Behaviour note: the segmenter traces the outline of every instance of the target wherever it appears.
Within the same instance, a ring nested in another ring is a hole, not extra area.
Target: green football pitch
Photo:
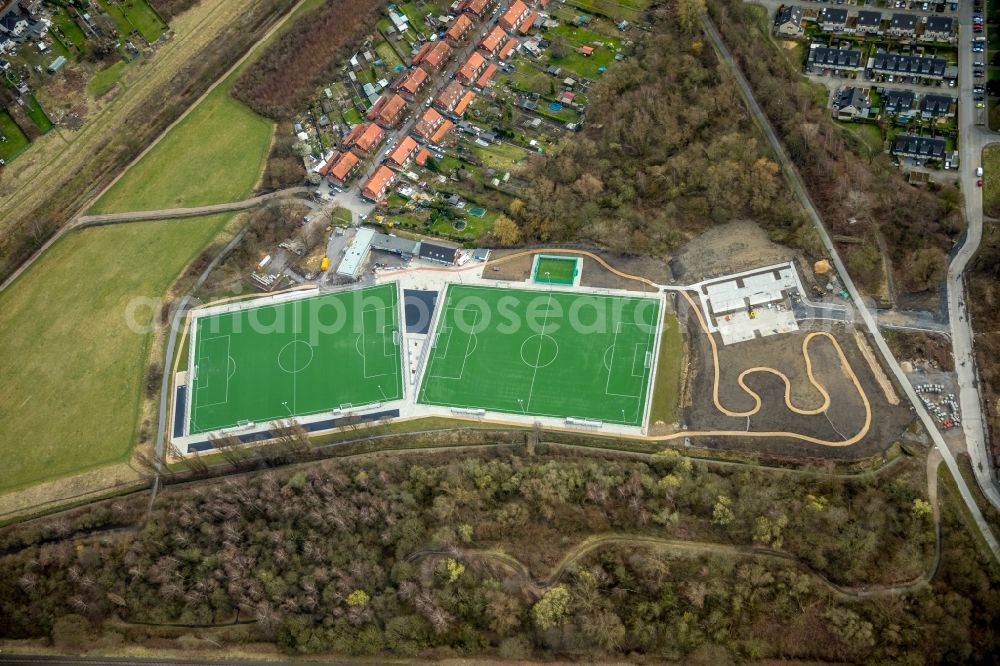
[[[639,426],[644,418],[651,365],[660,318],[659,300],[544,290],[516,290],[451,284],[448,290],[429,353],[418,401],[427,404],[561,418],[570,417]]]
[[[196,371],[191,389],[190,434],[234,426],[244,422],[259,422],[303,416],[343,407],[363,405],[403,397],[396,284],[392,284],[240,309],[233,312],[203,316],[196,319],[193,361]]]
[[[578,259],[571,257],[567,258],[542,255],[537,260],[534,278],[535,282],[551,284],[572,285],[575,279]]]

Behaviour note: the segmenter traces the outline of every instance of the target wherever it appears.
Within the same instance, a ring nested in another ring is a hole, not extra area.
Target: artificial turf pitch
[[[195,349],[190,428],[191,434],[235,426],[243,422],[259,422],[303,416],[348,406],[362,405],[402,398],[397,293],[395,283],[366,289],[341,292],[200,317],[196,321]]]
[[[535,282],[553,284],[572,285],[575,279],[578,262],[577,258],[557,257],[542,255],[538,259],[534,278]]]
[[[516,290],[451,284],[436,327],[417,402],[451,407],[564,418],[575,418],[639,426],[643,421],[655,342],[660,318],[659,300],[547,290]]]

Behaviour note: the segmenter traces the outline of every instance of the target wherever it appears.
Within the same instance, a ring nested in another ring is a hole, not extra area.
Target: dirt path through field
[[[543,578],[535,578],[528,567],[517,558],[501,551],[454,548],[446,550],[430,550],[414,552],[406,560],[412,562],[428,557],[451,557],[468,561],[490,561],[514,574],[536,599],[548,589],[560,582],[570,567],[592,552],[608,546],[624,546],[633,549],[638,548],[661,549],[684,554],[735,557],[750,557],[791,565],[811,575],[838,597],[851,600],[895,595],[909,592],[927,584],[937,571],[937,558],[927,572],[910,581],[888,585],[845,586],[836,583],[791,554],[764,547],[735,545],[620,533],[606,533],[588,537],[567,551],[556,566]]]
[[[126,74],[128,84],[126,90],[97,114],[91,117],[78,133],[70,134],[68,146],[56,131],[41,139],[5,173],[0,205],[0,234],[21,221],[19,215],[34,209],[52,196],[51,188],[60,182],[63,174],[85,170],[89,159],[109,142],[124,139],[117,135],[115,118],[141,113],[144,108],[164,104],[155,94],[164,83],[175,77],[194,57],[211,47],[222,30],[239,21],[258,0],[202,0],[199,5],[174,20],[175,37],[157,49],[153,57]]]

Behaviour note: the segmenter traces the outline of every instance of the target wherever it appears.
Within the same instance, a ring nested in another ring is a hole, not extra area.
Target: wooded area
[[[547,451],[542,443],[533,457],[503,446],[478,454],[447,453],[324,462],[165,491],[147,522],[140,522],[147,500],[144,495],[0,533],[0,625],[6,638],[48,637],[63,650],[123,645],[210,647],[197,637],[198,627],[212,627],[211,640],[236,645],[268,640],[289,653],[333,652],[378,655],[544,657],[642,656],[717,664],[762,657],[909,663],[985,661],[1000,648],[993,626],[1000,611],[1000,578],[972,549],[971,535],[946,511],[945,563],[930,589],[864,602],[848,600],[806,569],[749,555],[678,553],[640,544],[606,545],[558,567],[560,559],[590,535],[651,536],[742,546],[758,545],[795,555],[818,574],[841,584],[873,586],[916,579],[930,568],[934,539],[920,459],[905,459],[877,475],[845,478],[697,462],[670,451],[639,461],[599,453]],[[483,553],[500,551],[514,555],[513,566]]]
[[[286,31],[241,75],[232,88],[232,94],[257,112],[278,120],[288,119],[304,108],[306,101],[319,85],[332,79],[364,37],[373,31],[383,4],[375,0],[339,0],[326,3],[304,14]]]
[[[709,0],[708,7],[713,20],[753,88],[758,101],[770,120],[802,177],[831,234],[854,235],[851,220],[874,223],[885,240],[897,283],[904,291],[919,292],[937,289],[945,274],[946,256],[964,225],[960,209],[961,195],[954,186],[912,187],[887,153],[879,152],[864,158],[847,134],[833,122],[827,109],[814,99],[810,84],[803,82],[801,71],[774,45],[753,9],[739,0]]]
[[[983,412],[987,428],[987,438],[995,462],[1000,460],[1000,411],[997,407],[1000,396],[1000,235],[994,223],[984,223],[983,240],[967,274],[968,300],[971,323],[974,331],[976,359],[985,408]]]
[[[788,190],[788,186],[745,109],[744,102],[695,21],[686,32],[675,14],[681,10],[666,6],[652,11],[652,32],[638,38],[635,53],[626,63],[615,63],[591,91],[586,129],[530,164],[526,177],[536,186],[511,209],[527,237],[542,241],[592,240],[622,252],[665,254],[708,226],[737,219],[754,219],[776,242],[813,252],[820,250],[813,229]],[[719,0],[709,4],[713,16],[810,191],[832,234],[857,235],[851,220],[875,224],[885,239],[897,284],[906,292],[935,290],[944,276],[946,253],[962,228],[959,191],[951,186],[929,188],[910,186],[886,153],[864,157],[811,94],[800,73],[774,46],[747,6],[738,0]],[[849,261],[863,279],[881,270],[880,253],[863,255],[854,250]]]
[[[527,237],[540,241],[591,240],[623,253],[665,254],[710,225],[751,218],[764,227],[775,241],[798,247],[810,246],[812,234],[802,211],[788,192],[780,171],[750,120],[736,87],[726,78],[710,43],[682,32],[668,8],[654,11],[652,32],[639,35],[634,53],[626,62],[613,64],[589,92],[590,103],[585,131],[566,139],[548,155],[536,157],[524,177],[535,185],[522,204],[516,201],[511,210]]]

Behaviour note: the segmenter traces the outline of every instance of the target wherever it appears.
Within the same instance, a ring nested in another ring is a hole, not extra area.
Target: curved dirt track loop
[[[789,410],[802,415],[814,415],[822,413],[828,408],[831,400],[828,392],[816,379],[812,370],[812,362],[808,352],[810,343],[818,337],[828,339],[834,347],[842,367],[854,385],[864,405],[865,417],[863,425],[855,435],[844,440],[826,440],[796,433],[764,432],[757,431],[738,433],[749,437],[778,436],[789,437],[813,443],[829,446],[847,446],[855,444],[866,436],[871,427],[872,413],[870,401],[859,380],[838,342],[832,335],[826,332],[810,332],[803,341],[802,350],[810,383],[824,396],[824,403],[818,408],[809,410],[796,407],[791,401],[791,384],[787,376],[775,369],[763,366],[746,369],[738,377],[739,386],[755,400],[755,409],[743,412],[736,412],[728,409],[721,404],[719,397],[720,374],[717,343],[707,327],[700,309],[686,290],[682,294],[697,317],[700,326],[709,340],[713,358],[713,399],[717,410],[729,416],[750,416],[758,412],[761,406],[761,397],[743,382],[746,376],[755,372],[766,372],[777,376],[785,382],[785,403]],[[707,434],[691,432],[687,435]],[[678,433],[666,437],[674,438]]]
[[[791,382],[785,374],[776,369],[765,366],[758,366],[744,370],[738,377],[739,386],[756,402],[754,408],[744,412],[730,410],[722,405],[719,399],[720,369],[717,344],[702,315],[701,310],[687,291],[674,288],[687,300],[710,344],[713,358],[713,398],[716,408],[725,415],[736,417],[748,417],[760,411],[762,403],[761,397],[744,383],[746,376],[759,372],[772,374],[782,379],[785,385],[784,401],[789,410],[800,415],[815,415],[823,413],[829,407],[831,399],[829,394],[813,375],[811,358],[808,352],[810,344],[818,337],[828,339],[835,349],[843,369],[854,385],[864,405],[865,417],[862,427],[851,437],[841,440],[828,440],[798,433],[779,431],[733,431],[721,430],[699,431],[681,431],[665,435],[636,437],[648,441],[668,441],[689,437],[720,437],[787,438],[824,446],[842,447],[856,444],[864,438],[871,428],[872,412],[870,401],[839,343],[832,335],[826,332],[811,332],[803,339],[802,350],[810,383],[824,396],[823,405],[814,409],[806,409],[795,406],[791,399]],[[538,248],[510,254],[488,262],[495,264],[538,253],[578,255],[590,258],[614,275],[653,287],[659,292],[665,291],[664,286],[646,278],[625,273],[608,264],[603,258],[589,251],[572,249],[545,249]],[[426,267],[384,273],[383,277],[413,272],[460,272],[474,269],[479,266],[471,265],[457,269]]]
[[[791,400],[791,380],[783,373],[767,366],[758,366],[746,369],[737,378],[740,387],[754,399],[756,405],[753,409],[742,412],[733,411],[721,406],[718,399],[718,380],[714,384],[714,396],[717,407],[729,416],[750,416],[757,413],[761,409],[762,401],[759,395],[745,384],[745,378],[749,375],[756,373],[766,373],[779,377],[784,383],[785,387],[784,398],[786,406],[790,411],[802,415],[815,415],[823,413],[832,402],[828,392],[816,379],[812,371],[812,363],[808,351],[809,343],[818,336],[824,336],[832,341],[836,346],[836,340],[826,332],[812,332],[805,337],[802,346],[802,352],[805,360],[808,377],[810,382],[824,398],[823,402],[819,407],[812,409],[801,408],[794,405]],[[715,372],[718,373],[718,365]]]
[[[414,552],[405,559],[411,563],[425,557],[449,557],[468,560],[485,560],[494,562],[518,577],[529,591],[536,597],[559,582],[573,564],[592,552],[611,545],[663,549],[690,555],[730,556],[749,557],[791,565],[814,577],[834,594],[846,599],[860,599],[896,595],[908,592],[927,584],[936,573],[938,559],[936,554],[931,567],[915,579],[890,585],[845,586],[836,583],[792,554],[764,547],[735,545],[618,533],[605,533],[588,537],[568,550],[545,578],[535,579],[526,565],[515,557],[501,551],[469,549],[425,550]]]

